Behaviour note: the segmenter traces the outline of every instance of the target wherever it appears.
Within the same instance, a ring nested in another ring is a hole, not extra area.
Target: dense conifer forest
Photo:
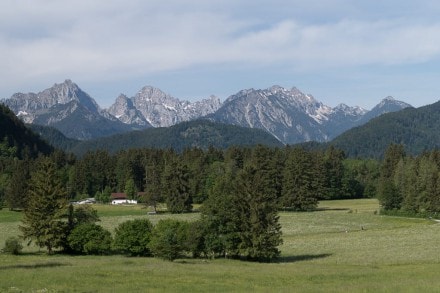
[[[329,143],[337,148],[344,150],[345,154],[350,157],[356,157],[365,158],[365,157],[382,159],[387,148],[391,143],[404,145],[407,153],[414,156],[440,147],[439,123],[440,119],[440,101],[436,103],[418,108],[409,108],[396,112],[388,113],[373,119],[366,124],[362,126],[351,129],[342,134]]]

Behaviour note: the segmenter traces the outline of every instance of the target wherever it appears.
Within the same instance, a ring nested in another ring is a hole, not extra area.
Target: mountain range
[[[309,141],[325,142],[330,140],[349,129],[366,123],[371,119],[384,113],[396,111],[412,106],[400,101],[396,101],[391,96],[384,99],[370,111],[357,107],[352,107],[342,104],[332,108],[318,101],[311,95],[303,93],[296,88],[288,89],[278,86],[274,86],[267,89],[246,89],[228,97],[223,103],[215,96],[196,102],[183,101],[173,97],[156,88],[149,86],[144,87],[132,97],[121,94],[108,109],[101,109],[94,99],[69,80],[37,93],[17,93],[1,101],[26,123],[37,124],[54,127],[70,138],[85,140],[154,127],[168,127],[186,121],[196,120],[201,118],[216,122],[251,128],[263,129],[285,144],[291,144]]]

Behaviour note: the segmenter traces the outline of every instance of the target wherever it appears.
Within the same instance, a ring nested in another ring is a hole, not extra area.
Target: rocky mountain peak
[[[296,95],[303,94],[298,88],[294,86],[294,87],[291,88],[290,92]]]
[[[116,99],[114,104],[113,105],[113,106],[117,106],[132,107],[133,105],[131,100],[124,94],[120,94]]]
[[[89,110],[93,112],[99,112],[99,107],[95,101],[86,93],[80,89],[78,85],[73,82],[69,79],[68,79],[63,82],[64,83],[58,84],[55,83],[52,87],[41,92],[37,95],[39,99],[47,101],[50,106],[57,104],[65,104],[71,101],[75,100],[84,106]]]
[[[215,112],[221,105],[220,99],[214,96],[210,96],[209,98],[194,102],[190,102],[185,100],[179,100],[157,88],[150,86],[145,86],[130,99],[125,96],[116,98],[115,103],[106,111],[116,117],[121,121],[127,124],[142,126],[146,123],[155,127],[167,127],[185,121],[193,120],[209,114]]]
[[[27,123],[32,123],[36,117],[47,114],[53,106],[67,104],[73,101],[77,101],[89,111],[97,114],[100,110],[99,107],[93,98],[79,88],[75,83],[68,79],[59,84],[55,83],[53,86],[38,93],[26,93],[28,94],[18,93],[14,94],[11,98],[5,100],[5,104],[10,108]]]
[[[286,90],[286,89],[278,85],[275,85],[267,89],[269,91],[274,94],[276,94],[280,92],[285,92]]]
[[[134,98],[136,99],[148,101],[158,102],[158,103],[171,100],[175,101],[176,99],[157,88],[150,86],[145,86],[136,94]]]
[[[346,115],[363,115],[367,112],[368,112],[367,110],[362,108],[358,106],[354,106],[354,107],[346,105],[347,104],[342,103],[333,108],[333,112],[338,113],[343,113]]]
[[[349,109],[351,108],[347,105],[343,103],[341,103],[337,105],[334,109],[334,110],[339,111],[344,111]]]
[[[410,107],[412,106],[404,102],[396,100],[391,96],[387,96],[377,105],[371,111],[383,108],[405,108]]]

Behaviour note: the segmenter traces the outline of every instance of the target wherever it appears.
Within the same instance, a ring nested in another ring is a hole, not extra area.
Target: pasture
[[[224,259],[209,260],[199,259],[181,259],[171,262],[153,258],[133,258],[116,255],[112,256],[85,256],[47,255],[34,246],[25,247],[23,256],[0,255],[0,292],[212,292],[423,292],[440,292],[440,224],[432,220],[389,217],[376,214],[379,208],[377,201],[372,199],[341,201],[322,201],[318,211],[304,213],[280,212],[284,243],[281,247],[282,254],[277,263],[255,263]],[[95,205],[101,218],[100,224],[111,231],[125,220],[147,216],[155,224],[160,218],[171,217],[192,221],[199,217],[198,213],[178,215],[164,214],[149,215],[140,207],[120,207]],[[0,211],[0,248],[7,237],[18,234],[18,228],[21,215],[4,209]]]

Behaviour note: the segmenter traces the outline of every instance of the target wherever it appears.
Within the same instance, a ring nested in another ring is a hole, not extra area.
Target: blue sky
[[[212,94],[224,99],[244,88],[266,88],[276,84],[288,88],[295,86],[331,107],[342,103],[370,108],[389,95],[416,106],[433,103],[440,100],[440,1],[378,1],[322,0],[294,1],[172,0],[108,0],[104,1],[82,0],[71,1],[57,0],[1,0],[0,8],[0,98],[9,98],[14,92],[37,92],[70,78],[92,96],[103,107],[109,107],[120,93],[132,96],[145,85],[155,86],[180,99],[199,100]]]

